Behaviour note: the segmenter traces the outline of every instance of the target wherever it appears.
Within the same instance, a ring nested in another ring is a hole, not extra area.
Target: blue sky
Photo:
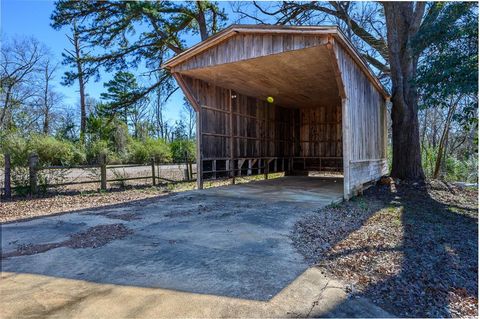
[[[55,31],[50,25],[50,17],[54,7],[54,1],[44,0],[1,0],[1,37],[32,36],[36,38],[46,45],[51,51],[56,60],[61,63],[61,54],[64,48],[69,48],[70,44],[66,37],[67,30]],[[60,86],[61,76],[66,69],[62,66],[56,78],[56,89],[65,95],[64,103],[69,106],[75,107],[78,103],[78,86],[76,83],[70,87]],[[167,104],[167,118],[172,122],[179,118],[179,111],[183,102],[183,94],[178,90],[171,98]],[[99,82],[90,81],[87,86],[87,92],[91,97],[99,98],[100,93],[104,91],[103,82],[108,81],[112,76],[107,74],[103,74]],[[196,36],[186,39],[188,46],[195,44],[199,40]],[[221,2],[222,6],[229,7],[229,2]]]

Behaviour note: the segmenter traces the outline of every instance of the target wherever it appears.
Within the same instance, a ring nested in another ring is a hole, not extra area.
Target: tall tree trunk
[[[77,68],[78,80],[79,84],[80,104],[80,141],[85,144],[86,120],[87,115],[86,112],[86,107],[85,84],[86,81],[84,76],[83,67],[81,60],[81,47],[78,33],[75,21],[73,27],[73,41],[75,52],[75,57]]]
[[[439,142],[439,146],[434,169],[433,176],[434,180],[439,178],[442,165],[446,148],[448,138],[448,134],[450,129],[450,125],[453,118],[455,112],[457,102],[450,106],[445,123],[441,137]]]
[[[44,106],[44,117],[43,128],[43,132],[46,136],[49,132],[49,115],[50,117],[49,110],[49,103],[48,99],[49,87],[50,76],[49,71],[49,67],[48,62],[45,66],[44,74],[45,76],[45,83],[43,100]]]
[[[44,115],[43,132],[46,135],[50,134],[49,133],[49,115],[50,117],[49,111],[50,110],[46,109]]]
[[[12,87],[10,86],[9,85],[6,91],[4,106],[0,115],[0,129],[6,129],[8,126],[6,122],[7,108],[9,107],[11,95]]]
[[[198,9],[198,13],[196,18],[198,25],[201,38],[202,42],[208,38],[207,23],[206,21],[204,9],[202,1],[196,1],[197,9]]]
[[[387,29],[387,39],[389,51],[389,60],[391,68],[392,90],[392,137],[393,155],[391,175],[400,179],[413,180],[424,180],[425,176],[422,168],[420,147],[418,113],[418,98],[416,87],[412,84],[416,71],[418,58],[410,46],[411,39],[418,31],[425,7],[419,2],[415,5],[411,2],[385,2],[384,5]]]

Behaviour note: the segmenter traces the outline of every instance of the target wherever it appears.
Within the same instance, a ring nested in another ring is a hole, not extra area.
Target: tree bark
[[[454,113],[455,113],[456,106],[457,102],[450,106],[447,116],[442,134],[439,143],[439,147],[436,159],[434,171],[432,176],[435,180],[439,178],[442,165],[445,153],[448,138],[448,134],[450,129],[450,125],[453,118]]]
[[[0,128],[5,128],[5,130],[8,126],[5,119],[7,114],[7,109],[9,106],[12,88],[13,87],[9,86],[8,87],[6,91],[6,95],[3,109],[2,110],[0,117]]]
[[[43,132],[46,136],[49,132],[49,116],[50,116],[49,112],[49,108],[50,108],[48,96],[49,92],[49,85],[51,73],[50,75],[49,70],[49,66],[48,61],[47,63],[44,70],[45,80],[44,93],[43,91],[44,97],[43,95],[44,111]]]
[[[86,123],[86,116],[87,118],[86,109],[85,84],[85,80],[81,58],[81,48],[76,24],[74,21],[73,30],[73,41],[75,52],[75,57],[77,68],[78,80],[79,84],[80,104],[80,117],[81,115],[80,124],[80,139],[82,143],[85,143]]]
[[[208,34],[204,9],[203,5],[205,5],[200,1],[196,1],[196,3],[198,11],[196,18],[198,25],[201,38],[202,42],[208,38]]]
[[[416,72],[418,57],[410,46],[411,39],[418,31],[424,10],[424,4],[419,3],[415,5],[411,2],[385,2],[384,5],[387,29],[387,39],[389,51],[389,60],[391,69],[392,89],[392,141],[393,155],[391,176],[406,180],[424,180],[425,176],[422,168],[420,147],[418,113],[418,97],[416,88],[412,82]]]

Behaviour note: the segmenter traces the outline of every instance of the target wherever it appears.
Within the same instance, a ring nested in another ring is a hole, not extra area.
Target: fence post
[[[29,162],[29,173],[30,193],[33,194],[37,194],[38,192],[38,179],[37,177],[38,155],[33,153],[31,155],[30,153],[28,164]]]
[[[269,159],[265,159],[267,160],[264,160],[264,178],[265,180],[268,179],[269,170],[269,166],[270,162]]]
[[[155,166],[155,159],[156,158],[152,157],[151,162],[152,179],[152,181],[153,186],[157,185],[156,184]]]
[[[187,180],[191,180],[192,178],[192,168],[190,162],[189,164],[188,151],[185,151],[184,156],[185,156],[186,170],[186,178]]]
[[[190,182],[193,178],[193,171],[192,162],[190,161],[188,162],[189,174],[189,180]]]
[[[4,155],[4,163],[5,161],[4,170],[5,168],[4,175],[4,198],[6,199],[10,199],[11,197],[11,167],[10,154],[6,153]]]
[[[106,190],[107,188],[107,178],[106,165],[107,161],[106,154],[100,154],[100,160],[101,178],[101,190]]]

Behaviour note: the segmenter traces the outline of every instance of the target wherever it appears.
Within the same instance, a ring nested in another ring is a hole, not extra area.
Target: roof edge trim
[[[169,70],[177,65],[217,44],[218,44],[239,33],[272,34],[299,34],[322,35],[332,35],[338,42],[352,57],[366,75],[378,89],[385,99],[390,98],[390,95],[378,78],[374,74],[364,59],[360,55],[349,40],[345,36],[338,26],[287,26],[265,25],[236,25],[234,24],[205,40],[200,42],[181,53],[173,57],[160,66]]]

